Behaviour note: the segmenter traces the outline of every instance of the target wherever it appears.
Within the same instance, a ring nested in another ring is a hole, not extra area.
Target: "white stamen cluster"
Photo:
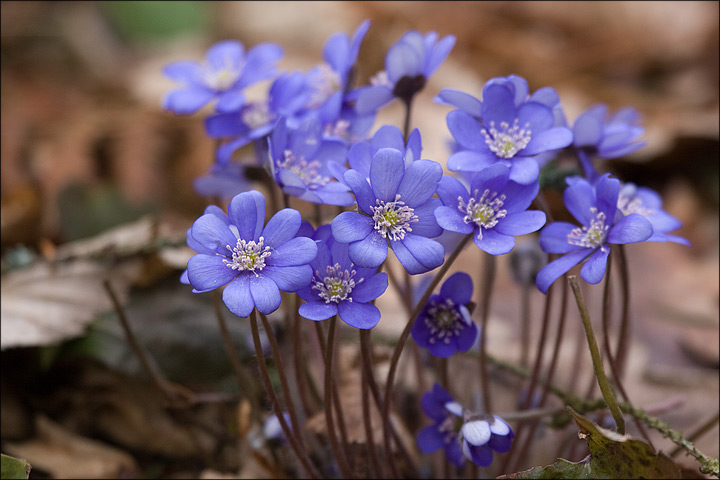
[[[307,106],[309,108],[316,108],[320,106],[341,88],[341,80],[337,72],[336,72],[327,64],[323,63],[318,67],[319,71],[318,75],[313,77],[311,85],[314,90]]]
[[[333,123],[330,123],[325,126],[324,133],[325,136],[336,136],[349,139],[349,132],[350,122],[346,120],[340,119]]]
[[[516,119],[511,127],[507,122],[501,122],[499,131],[495,126],[495,122],[490,122],[490,127],[489,131],[484,129],[480,132],[485,136],[485,141],[491,151],[502,158],[511,158],[528,145],[531,139],[531,131],[528,124],[521,130],[518,124],[518,119]]]
[[[626,216],[630,214],[635,213],[645,216],[650,216],[655,212],[651,209],[645,208],[643,205],[642,199],[633,195],[626,195],[621,192],[618,198],[617,208]]]
[[[259,272],[265,267],[265,259],[271,255],[270,246],[264,246],[264,238],[260,237],[257,243],[254,241],[247,242],[243,239],[238,239],[236,246],[234,248],[229,245],[226,248],[232,253],[232,260],[222,260],[228,267],[234,270],[243,271],[247,270],[253,272],[257,277]]]
[[[581,228],[574,228],[567,237],[569,244],[587,248],[595,248],[600,247],[604,252],[606,248],[604,243],[610,226],[605,224],[606,216],[604,212],[598,212],[597,207],[591,207],[590,212],[596,217],[590,221],[590,226],[584,226]]]
[[[384,86],[392,88],[393,85],[389,79],[387,72],[384,70],[377,72],[374,76],[370,78],[370,84],[373,86]]]
[[[506,198],[504,194],[498,196],[497,192],[490,192],[489,189],[485,189],[482,195],[478,198],[479,191],[475,190],[466,205],[462,197],[458,197],[458,208],[461,213],[465,213],[463,220],[466,224],[475,223],[478,227],[478,238],[482,240],[482,228],[488,229],[495,227],[499,221],[507,215],[507,210],[501,208]]]
[[[206,68],[204,74],[205,84],[212,89],[218,91],[225,91],[231,88],[239,78],[242,71],[243,65],[234,65],[233,59],[229,58],[225,58],[223,67],[220,69]]]
[[[257,102],[253,102],[243,109],[241,116],[242,122],[247,125],[251,130],[267,124],[275,118],[275,115],[269,108],[268,102],[262,101]]]
[[[333,180],[329,177],[317,173],[322,164],[318,160],[307,161],[303,158],[297,158],[291,150],[284,150],[284,159],[276,164],[278,169],[286,169],[296,174],[309,189],[313,190],[326,185]]]
[[[459,336],[466,326],[463,318],[451,299],[446,299],[441,303],[431,303],[426,312],[424,322],[431,335],[429,341],[432,345],[437,342],[441,342],[449,344],[453,335]]]
[[[341,266],[337,263],[333,266],[327,266],[325,276],[320,282],[321,274],[315,270],[312,289],[318,291],[318,295],[325,300],[325,303],[333,302],[338,303],[345,300],[352,302],[350,295],[352,291],[356,286],[354,279],[356,272],[355,270],[343,270]],[[361,278],[357,283],[363,282]]]
[[[400,199],[400,194],[396,194],[394,201],[386,202],[376,199],[376,206],[370,206],[373,213],[374,227],[384,238],[389,238],[396,241],[404,238],[406,233],[412,231],[410,224],[418,221],[418,217],[414,213],[414,209],[405,205]]]

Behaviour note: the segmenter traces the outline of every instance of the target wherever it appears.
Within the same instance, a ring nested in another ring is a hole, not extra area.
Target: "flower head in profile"
[[[435,216],[440,226],[446,230],[463,234],[473,234],[473,241],[478,248],[492,255],[502,255],[510,252],[515,246],[515,236],[526,234],[539,230],[545,223],[546,217],[543,212],[527,209],[537,194],[539,187],[537,183],[523,185],[510,180],[510,170],[505,164],[497,163],[486,168],[475,174],[470,185],[470,192],[457,179],[447,176],[443,177],[438,188],[438,195],[444,204],[435,211]]]
[[[448,158],[447,166],[451,171],[476,172],[496,163],[502,163],[510,168],[510,180],[524,185],[537,181],[539,174],[539,155],[566,147],[572,143],[572,131],[563,125],[564,119],[557,95],[552,89],[542,89],[528,98],[527,83],[520,77],[512,77],[491,79],[483,87],[481,101],[463,92],[442,90],[437,100],[460,107],[447,115],[447,125],[459,149]]]
[[[228,215],[216,207],[206,210],[205,214],[196,220],[187,234],[189,246],[198,253],[188,260],[186,275],[181,278],[191,285],[196,293],[209,291],[225,286],[222,297],[224,302],[231,312],[240,317],[247,317],[255,307],[262,314],[273,313],[280,305],[281,300],[280,291],[294,292],[310,283],[313,273],[309,264],[317,254],[317,246],[311,238],[296,236],[301,226],[301,217],[299,211],[287,208],[277,212],[264,226],[265,212],[265,199],[259,191],[248,191],[235,196],[228,206]]]
[[[472,280],[469,275],[463,272],[457,272],[449,277],[443,284],[439,294],[431,295],[413,325],[411,332],[414,340],[420,347],[427,348],[432,355],[443,358],[449,357],[459,351],[464,352],[468,351],[476,341],[478,334],[478,328],[472,320],[467,306],[471,300],[473,288]]]
[[[179,114],[192,114],[216,99],[216,111],[225,113],[237,111],[245,104],[244,88],[275,75],[275,64],[283,56],[283,50],[277,44],[267,43],[257,45],[246,52],[243,44],[239,41],[227,40],[212,45],[207,52],[204,64],[196,61],[180,61],[169,64],[163,70],[164,74],[171,79],[184,85],[168,93],[164,100],[164,108]]]
[[[640,114],[634,108],[628,107],[618,110],[615,114],[608,116],[608,106],[603,104],[598,104],[591,107],[580,115],[576,120],[573,126],[573,144],[576,148],[587,178],[591,181],[595,181],[599,177],[592,164],[592,158],[612,159],[621,157],[636,151],[646,145],[645,141],[638,140],[644,133],[644,128],[638,124],[640,120]]]
[[[344,142],[323,137],[322,127],[318,120],[309,118],[299,128],[292,130],[284,119],[280,119],[274,129],[269,141],[271,170],[276,181],[285,193],[313,203],[346,206],[352,205],[354,200],[349,187],[335,178],[329,165],[334,162],[345,163],[347,148]]]
[[[587,259],[580,272],[581,277],[590,284],[597,284],[603,279],[610,250],[610,245],[642,242],[649,239],[653,233],[653,227],[645,217],[637,213],[622,214],[618,207],[620,188],[620,181],[605,174],[594,185],[584,179],[570,179],[564,193],[564,201],[567,209],[580,224],[579,226],[566,222],[553,222],[541,231],[539,241],[541,248],[547,253],[565,255],[551,262],[540,270],[536,279],[536,287],[545,294],[553,282],[583,260]]]
[[[380,310],[370,302],[384,293],[388,285],[388,275],[383,272],[377,273],[375,269],[358,267],[353,264],[348,255],[348,244],[339,243],[332,237],[329,225],[322,225],[314,235],[318,248],[317,257],[311,263],[314,274],[310,284],[298,291],[298,295],[305,301],[299,308],[300,315],[308,319],[318,321],[327,319],[337,314],[347,324],[360,329],[371,329],[380,321]]]
[[[417,31],[413,30],[407,32],[388,50],[385,61],[385,70],[381,71],[371,79],[371,85],[362,87],[357,91],[356,110],[362,114],[374,112],[386,105],[397,97],[406,103],[410,103],[415,94],[422,90],[430,76],[436,71],[449,54],[455,43],[455,38],[452,34],[439,39],[437,32],[430,32],[424,35]]]
[[[349,259],[357,266],[368,268],[378,268],[386,258],[390,247],[408,273],[413,274],[425,273],[441,265],[444,260],[444,249],[441,244],[431,239],[443,233],[433,215],[434,209],[440,205],[440,200],[432,197],[435,193],[442,174],[442,167],[432,160],[416,160],[406,167],[402,152],[394,148],[381,148],[373,155],[368,178],[357,170],[351,169],[344,173],[343,180],[353,190],[359,211],[344,211],[332,220],[331,227],[334,238],[341,243],[349,243]]]
[[[660,195],[652,189],[645,187],[640,187],[632,183],[624,183],[621,186],[618,198],[618,210],[624,215],[635,213],[642,215],[649,221],[653,228],[653,235],[645,241],[660,242],[669,241],[689,246],[690,242],[685,238],[669,233],[680,228],[682,224],[679,220],[662,209],[662,199]]]
[[[447,457],[456,467],[461,467],[466,459],[480,466],[487,467],[493,462],[493,452],[502,453],[509,451],[514,433],[508,424],[501,418],[495,415],[473,413],[463,407],[452,398],[437,382],[431,391],[424,395],[422,401],[423,412],[435,422],[420,431],[417,438],[418,445],[423,453],[431,453],[443,447]]]

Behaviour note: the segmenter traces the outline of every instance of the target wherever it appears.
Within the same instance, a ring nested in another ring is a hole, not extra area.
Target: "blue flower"
[[[380,310],[370,302],[384,293],[388,285],[388,278],[386,272],[376,273],[375,269],[356,267],[348,256],[348,244],[339,243],[332,237],[329,225],[322,225],[313,237],[317,239],[318,253],[316,259],[310,264],[314,272],[311,284],[301,289],[297,293],[305,302],[299,308],[300,315],[308,319],[318,321],[327,319],[337,314],[347,324],[360,329],[371,329],[380,321]]]
[[[638,124],[641,115],[633,108],[627,107],[619,110],[613,115],[608,118],[608,107],[602,103],[593,106],[578,116],[573,126],[574,144],[587,179],[594,182],[599,176],[592,165],[592,158],[613,159],[629,154],[645,146],[647,142],[638,140],[644,133],[644,128]]]
[[[422,408],[424,413],[435,422],[420,431],[417,438],[418,446],[423,453],[431,453],[441,448],[445,449],[446,456],[456,467],[461,467],[464,463],[462,451],[460,446],[458,433],[462,423],[463,407],[454,400],[439,384],[435,383],[432,391],[425,393],[422,399]]]
[[[276,181],[285,193],[313,203],[349,206],[355,202],[348,186],[335,178],[329,164],[339,161],[344,163],[348,149],[344,142],[322,137],[322,128],[318,120],[309,118],[297,130],[290,130],[285,119],[280,119],[274,129],[269,142],[271,170]]]
[[[505,164],[497,163],[486,168],[475,174],[471,182],[469,193],[459,180],[445,175],[440,182],[437,193],[444,204],[435,211],[435,216],[439,225],[445,230],[465,234],[473,233],[473,239],[476,246],[489,254],[498,255],[509,253],[515,246],[515,235],[524,235],[538,230],[545,224],[546,216],[542,211],[526,210],[538,193],[539,187],[537,182],[527,185],[520,184],[510,180],[510,170]]]
[[[478,466],[487,467],[493,462],[493,452],[502,453],[509,451],[514,434],[508,423],[498,416],[486,414],[474,415],[467,414],[460,431],[463,455]]]
[[[238,41],[229,40],[219,42],[210,47],[206,55],[206,64],[194,61],[182,61],[169,64],[163,70],[164,74],[174,81],[184,83],[184,86],[171,91],[164,98],[164,108],[179,114],[189,114],[194,113],[213,100],[217,98],[216,111],[226,113],[239,110],[245,103],[244,89],[257,82],[272,77],[275,73],[275,63],[283,56],[283,51],[277,44],[267,43],[257,45],[245,53],[244,45]]]
[[[442,168],[438,163],[428,160],[416,160],[406,167],[402,152],[394,148],[380,148],[372,158],[368,179],[357,170],[351,169],[344,173],[343,180],[353,190],[358,206],[358,212],[348,211],[340,213],[331,223],[333,235],[338,242],[349,243],[349,257],[355,265],[368,268],[378,268],[386,258],[389,246],[408,273],[413,274],[425,273],[441,265],[444,260],[444,247],[432,239],[443,232],[435,220],[433,212],[440,204],[440,200],[432,197],[435,193],[442,174]]]
[[[427,348],[432,355],[444,358],[450,357],[458,351],[465,352],[471,348],[477,338],[478,330],[466,306],[471,300],[473,289],[472,281],[469,275],[463,272],[457,272],[448,278],[443,284],[439,294],[431,295],[413,325],[411,332],[414,340],[420,347]]]
[[[662,209],[662,199],[658,193],[649,188],[643,187],[639,187],[632,183],[626,183],[621,186],[618,198],[618,210],[624,215],[628,215],[634,213],[642,215],[649,221],[653,228],[653,235],[645,241],[658,242],[669,241],[689,246],[691,244],[687,239],[668,233],[681,227],[682,223],[676,218]]]
[[[188,233],[188,245],[198,253],[188,260],[186,279],[196,292],[206,292],[224,286],[223,301],[232,313],[240,317],[247,317],[254,308],[264,314],[272,313],[281,305],[280,291],[294,292],[309,284],[313,273],[309,264],[317,254],[317,246],[311,238],[295,236],[301,226],[301,216],[297,210],[286,208],[276,213],[263,228],[265,216],[265,200],[261,192],[251,191],[236,195],[228,205],[228,216],[215,206],[195,221]]]
[[[582,268],[580,274],[585,281],[591,284],[598,284],[604,277],[611,244],[627,244],[648,240],[653,233],[653,227],[645,217],[636,213],[631,213],[625,216],[618,208],[620,181],[606,174],[599,178],[595,186],[584,179],[568,179],[569,184],[564,193],[564,201],[568,210],[582,227],[566,222],[554,222],[541,231],[539,241],[541,247],[546,253],[557,254],[566,254],[545,266],[537,275],[536,285],[545,294],[553,282],[583,260],[589,258]]]
[[[451,111],[447,117],[447,126],[460,148],[448,158],[447,166],[450,171],[475,172],[498,162],[510,167],[510,180],[523,184],[529,184],[537,181],[539,174],[538,155],[566,147],[572,143],[572,132],[562,124],[564,120],[557,95],[552,89],[544,89],[527,98],[527,83],[519,77],[514,76],[506,78],[492,79],[483,86],[482,101],[462,92],[442,90],[437,100],[459,106],[459,110]]]
[[[359,113],[364,114],[376,111],[390,102],[395,98],[399,98],[408,104],[415,94],[424,88],[428,78],[436,71],[448,55],[455,43],[455,37],[451,35],[446,36],[439,40],[436,32],[430,32],[424,36],[419,31],[412,30],[407,32],[388,50],[385,61],[385,69],[371,79],[371,85],[358,89],[355,107]]]

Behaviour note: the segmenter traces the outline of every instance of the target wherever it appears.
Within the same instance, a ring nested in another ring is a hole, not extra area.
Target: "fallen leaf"
[[[1,466],[0,470],[2,471],[1,477],[3,480],[8,479],[25,479],[29,478],[29,474],[31,467],[27,461],[9,456],[4,454],[0,454]]]

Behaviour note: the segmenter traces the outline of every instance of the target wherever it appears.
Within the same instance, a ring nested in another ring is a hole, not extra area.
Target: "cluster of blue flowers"
[[[445,163],[423,158],[421,131],[384,124],[372,132],[378,111],[397,98],[408,107],[452,50],[456,37],[408,31],[386,52],[385,69],[372,77],[367,85],[355,86],[355,62],[370,24],[367,20],[350,37],[342,32],[329,37],[322,51],[324,62],[305,72],[277,72],[276,64],[283,56],[282,48],[269,42],[246,51],[239,41],[221,41],[210,48],[204,63],[185,61],[169,64],[163,72],[181,86],[167,94],[163,106],[176,114],[192,114],[215,103],[204,124],[208,135],[220,141],[210,173],[195,184],[198,194],[230,198],[226,211],[211,205],[187,232],[187,244],[196,251],[181,279],[199,293],[223,287],[223,301],[234,315],[247,318],[254,309],[268,315],[281,307],[281,292],[296,292],[304,302],[299,307],[300,316],[317,322],[336,316],[357,329],[373,329],[382,317],[374,302],[388,287],[388,274],[379,271],[391,251],[410,276],[430,272],[446,262],[444,232],[471,237],[476,247],[489,255],[506,255],[515,248],[515,236],[537,233],[544,253],[564,255],[548,263],[536,277],[537,288],[545,294],[556,280],[584,260],[580,276],[593,285],[604,278],[611,245],[653,241],[688,242],[672,233],[681,224],[664,210],[657,193],[596,171],[594,160],[623,156],[644,146],[638,112],[628,107],[609,117],[606,105],[593,106],[568,125],[558,93],[549,86],[531,93],[526,79],[513,75],[487,80],[478,98],[461,90],[441,89],[434,101],[455,108],[447,114],[447,127],[452,137],[452,151]],[[444,447],[449,460],[459,466],[465,458],[483,467],[491,463],[493,452],[507,452],[514,432],[499,416],[468,413],[438,385],[422,399],[425,413],[436,422],[419,433],[418,442],[424,453]],[[447,279],[438,293],[431,295],[411,328],[414,341],[433,355],[445,358],[471,349],[479,334],[468,309],[474,289],[470,276],[460,271]],[[265,198],[245,175],[246,166],[235,160],[235,152],[252,143],[255,149],[255,166],[264,169],[284,194],[312,203],[339,206],[341,210],[328,225],[308,225],[297,210],[286,208],[275,213],[265,225]],[[565,207],[579,223],[555,222],[547,225],[544,211],[529,209],[540,192],[540,170],[563,151],[571,152],[578,161],[578,175],[566,178]],[[265,79],[270,81],[265,99],[248,101],[244,89]]]

